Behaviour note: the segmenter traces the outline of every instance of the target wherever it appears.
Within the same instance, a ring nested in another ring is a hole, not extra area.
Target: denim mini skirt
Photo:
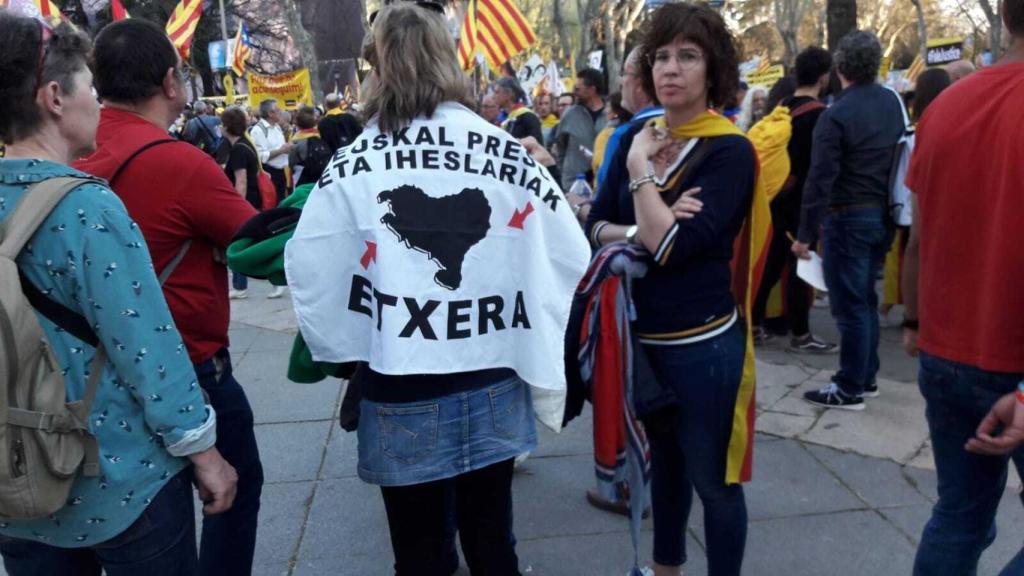
[[[512,458],[536,448],[537,438],[529,386],[517,376],[480,388],[423,401],[407,403],[383,403],[362,399],[358,432],[358,475],[364,482],[384,486],[406,486],[450,478]]]

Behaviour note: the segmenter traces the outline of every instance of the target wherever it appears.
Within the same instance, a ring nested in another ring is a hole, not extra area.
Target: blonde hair
[[[401,3],[384,7],[374,24],[374,46],[371,63],[375,68],[377,78],[366,102],[365,117],[376,118],[381,131],[393,131],[403,128],[419,115],[432,116],[439,104],[450,100],[471,107],[468,80],[457,63],[454,40],[440,16],[412,3]]]

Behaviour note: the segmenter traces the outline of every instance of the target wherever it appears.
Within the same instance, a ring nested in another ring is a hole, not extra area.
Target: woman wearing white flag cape
[[[563,342],[573,292],[589,261],[589,247],[555,180],[533,160],[521,144],[465,107],[471,99],[443,18],[419,4],[405,3],[383,8],[374,26],[374,43],[366,55],[374,68],[373,88],[366,104],[367,130],[349,146],[338,151],[308,200],[294,235],[285,250],[285,266],[302,335],[316,361],[361,363],[351,385],[361,387],[358,473],[364,481],[381,486],[390,527],[396,575],[451,575],[459,565],[450,518],[455,517],[467,563],[473,575],[519,575],[512,525],[511,483],[514,457],[537,446],[534,417],[557,429],[561,423],[565,389]]]

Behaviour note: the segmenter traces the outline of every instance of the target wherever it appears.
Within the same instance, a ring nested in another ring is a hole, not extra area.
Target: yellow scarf
[[[534,112],[528,108],[521,104],[518,107],[509,112],[507,119],[501,124],[501,128],[507,130],[510,123],[516,119],[528,113],[530,114],[534,114]]]
[[[745,482],[751,480],[755,413],[756,368],[752,332],[752,303],[761,279],[771,235],[771,218],[767,190],[758,159],[754,192],[749,214],[736,241],[732,266],[733,272],[733,292],[746,323],[746,347],[743,371],[735,409],[727,459],[726,482],[730,484]],[[684,125],[671,129],[670,134],[675,139],[710,138],[728,135],[747,136],[727,118],[707,111]],[[655,120],[657,126],[665,127],[664,117]]]
[[[552,128],[558,124],[560,120],[555,114],[550,114],[542,120],[542,129],[547,130]]]

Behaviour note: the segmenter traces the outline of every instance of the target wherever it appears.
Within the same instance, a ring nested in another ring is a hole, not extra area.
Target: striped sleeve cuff
[[[667,262],[672,250],[679,228],[679,224],[675,223],[666,233],[659,245],[654,255],[654,259],[659,265],[664,266]]]

